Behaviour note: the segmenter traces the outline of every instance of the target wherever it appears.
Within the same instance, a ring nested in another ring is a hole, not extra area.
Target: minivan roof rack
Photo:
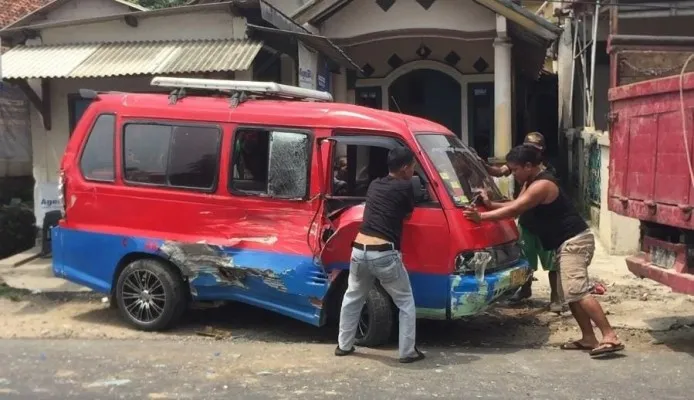
[[[161,77],[154,77],[151,82],[151,86],[155,86],[175,89],[170,96],[171,102],[175,103],[177,99],[182,98],[185,94],[185,89],[191,89],[227,92],[231,93],[232,107],[246,99],[249,94],[263,95],[271,97],[278,97],[302,100],[323,101],[331,102],[334,99],[330,93],[272,82],[225,80],[193,78]]]

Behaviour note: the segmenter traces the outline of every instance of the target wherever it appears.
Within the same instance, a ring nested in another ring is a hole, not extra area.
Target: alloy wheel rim
[[[142,323],[150,323],[156,320],[163,314],[167,298],[162,281],[154,274],[146,270],[137,270],[130,273],[125,279],[121,290],[122,300],[124,304],[126,312],[134,319]]]

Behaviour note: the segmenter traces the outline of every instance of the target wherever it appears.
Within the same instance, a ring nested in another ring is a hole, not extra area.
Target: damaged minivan
[[[486,189],[497,201],[502,196],[475,154],[444,126],[416,117],[334,102],[328,93],[272,83],[159,77],[151,82],[171,94],[100,93],[84,89],[79,93],[92,101],[70,138],[61,164],[59,184],[64,214],[52,231],[53,269],[55,275],[108,295],[130,325],[143,330],[161,330],[172,327],[192,302],[243,302],[319,326],[337,318],[347,283],[351,246],[362,218],[366,191],[371,180],[387,175],[386,154],[394,146],[407,146],[416,153],[417,164],[412,183],[417,198],[415,210],[405,224],[402,247],[404,262],[409,272],[419,318],[447,320],[473,316],[522,286],[530,276],[528,264],[522,257],[514,220],[474,224],[464,218],[463,209],[483,206],[475,201],[477,189]],[[397,325],[397,314],[386,292],[376,284],[364,307],[358,335],[359,344],[370,346],[386,343]]]

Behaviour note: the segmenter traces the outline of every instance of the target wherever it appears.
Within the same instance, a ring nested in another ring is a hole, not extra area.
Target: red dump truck
[[[694,73],[647,80],[610,89],[609,98],[611,108],[610,119],[609,209],[613,212],[640,220],[641,231],[640,252],[626,259],[629,270],[639,277],[651,279],[671,288],[676,292],[694,295],[694,166]]]

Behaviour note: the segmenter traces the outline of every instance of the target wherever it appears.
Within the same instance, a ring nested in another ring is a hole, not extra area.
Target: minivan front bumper
[[[504,297],[514,293],[528,280],[532,272],[527,260],[522,259],[509,268],[485,274],[484,279],[480,281],[473,275],[450,275],[450,319],[456,319],[473,316],[482,312],[488,307]]]

